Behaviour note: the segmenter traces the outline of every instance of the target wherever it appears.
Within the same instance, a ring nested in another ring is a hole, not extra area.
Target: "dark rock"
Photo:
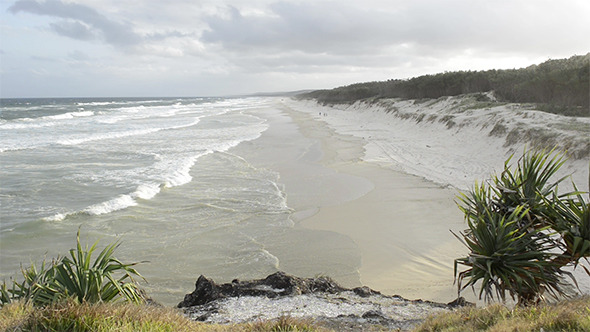
[[[333,294],[344,290],[346,290],[335,282],[335,281],[328,277],[319,277],[317,278],[307,279],[309,292],[313,293],[316,292],[322,292],[331,293]]]
[[[371,310],[366,312],[362,315],[362,318],[369,319],[369,318],[376,319],[387,319],[381,311],[373,310]]]
[[[205,304],[220,298],[222,295],[220,292],[219,286],[213,281],[201,275],[196,282],[195,286],[195,290],[190,294],[186,294],[183,301],[178,304],[178,308]]]
[[[463,297],[459,297],[453,301],[449,302],[447,305],[454,308],[459,307],[475,307],[475,304],[464,299],[466,298]]]
[[[366,286],[362,286],[364,287],[358,287],[353,289],[353,292],[358,295],[362,297],[368,297],[372,295],[380,295],[381,293],[377,291],[373,290]]]
[[[296,295],[301,294],[300,287],[302,284],[301,278],[293,277],[288,275],[283,272],[279,271],[266,277],[260,284],[270,287],[277,291],[273,293],[276,297],[276,293],[280,293],[280,295]]]
[[[202,315],[197,317],[194,317],[193,320],[201,322],[205,322],[209,317],[211,315],[207,314]]]
[[[274,298],[280,296],[289,296],[320,292],[336,293],[345,289],[328,277],[308,278],[302,278],[289,275],[280,271],[266,277],[265,279],[261,279],[249,281],[240,281],[236,278],[229,283],[218,285],[211,280],[201,275],[196,282],[195,289],[192,293],[186,294],[183,301],[177,305],[179,308],[188,307],[205,304],[218,299],[228,297],[253,296],[262,296],[270,298]]]

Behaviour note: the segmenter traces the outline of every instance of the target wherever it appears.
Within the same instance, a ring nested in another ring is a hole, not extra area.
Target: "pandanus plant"
[[[0,286],[0,303],[5,304],[15,300],[31,301],[34,305],[41,306],[72,298],[80,303],[84,302],[88,303],[109,302],[114,300],[121,299],[136,303],[144,302],[144,295],[133,276],[143,277],[132,267],[138,263],[125,264],[113,256],[115,250],[120,244],[119,242],[113,243],[104,248],[93,261],[92,255],[96,249],[98,240],[89,249],[88,245],[82,247],[80,240],[80,231],[78,231],[76,248],[69,251],[69,256],[56,259],[49,264],[44,261],[38,270],[33,263],[29,269],[22,269],[23,281],[19,282],[13,280],[12,285],[8,286],[5,281]]]
[[[464,213],[468,228],[457,237],[470,251],[467,256],[455,260],[455,276],[459,293],[469,286],[480,285],[479,297],[487,301],[495,298],[505,301],[507,295],[525,305],[541,301],[545,292],[555,296],[564,295],[564,277],[568,276],[576,283],[574,276],[562,268],[569,265],[578,266],[581,260],[590,258],[590,226],[588,204],[579,190],[574,186],[575,191],[562,194],[558,194],[558,186],[566,177],[551,181],[565,161],[565,154],[552,150],[525,151],[513,170],[510,165],[511,156],[505,163],[503,172],[493,177],[488,183],[477,183],[471,191],[459,195],[459,207]],[[458,272],[458,265],[467,266],[466,270]],[[589,275],[590,271],[584,267]]]

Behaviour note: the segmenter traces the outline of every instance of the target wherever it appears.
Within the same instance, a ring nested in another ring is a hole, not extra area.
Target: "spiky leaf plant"
[[[560,278],[563,272],[550,261],[555,256],[549,252],[557,246],[545,232],[547,228],[537,229],[530,227],[522,227],[524,222],[530,226],[531,222],[525,219],[529,211],[522,206],[518,206],[511,214],[504,215],[487,210],[468,220],[469,229],[463,233],[460,239],[470,251],[469,255],[455,260],[455,273],[458,283],[459,291],[480,282],[480,288],[479,297],[488,300],[495,298],[505,301],[507,292],[513,299],[517,299],[522,303],[534,301],[537,295],[545,291],[555,294],[560,291]],[[458,264],[470,267],[458,274]],[[467,277],[467,283],[463,282]]]
[[[102,302],[108,302],[119,299],[123,299],[135,303],[139,303],[145,301],[142,292],[133,276],[143,277],[132,267],[138,263],[124,264],[112,255],[121,242],[117,242],[109,245],[100,252],[93,262],[92,255],[96,249],[98,240],[89,249],[88,245],[82,247],[80,240],[80,231],[77,232],[77,247],[70,250],[69,257],[58,258],[49,265],[43,262],[40,270],[37,270],[34,264],[28,269],[21,270],[25,281],[20,282],[14,281],[12,287],[7,287],[5,281],[0,288],[0,301],[4,304],[17,299],[23,299],[31,302],[35,305],[45,305],[69,298],[73,298],[79,302],[95,303]]]
[[[563,255],[557,259],[558,262],[565,263],[572,262],[576,267],[581,259],[585,258],[587,262],[590,255],[590,214],[589,205],[584,199],[581,192],[576,190],[576,194],[562,200],[555,194],[551,201],[545,200],[547,207],[545,214],[548,219],[552,220],[553,228],[558,232],[562,239]],[[583,265],[583,267],[590,276],[590,270]]]
[[[590,257],[590,223],[588,219],[588,205],[577,190],[570,193],[558,194],[558,186],[566,177],[551,181],[566,160],[565,154],[553,150],[525,151],[513,170],[509,164],[512,157],[507,160],[502,174],[493,177],[488,183],[477,183],[469,193],[459,195],[459,207],[463,212],[469,228],[458,237],[470,251],[469,256],[455,259],[455,273],[459,293],[467,287],[481,283],[480,298],[491,299],[495,297],[504,300],[506,293],[523,304],[539,301],[545,291],[557,296],[563,292],[560,285],[563,275],[573,276],[562,269],[566,265],[575,264],[583,257]],[[467,270],[458,273],[458,265],[468,266]]]
[[[20,283],[12,279],[12,284],[10,288],[4,280],[0,286],[0,304],[5,304],[10,303],[14,300],[25,299],[31,299],[36,298],[40,288],[37,286],[47,283],[52,276],[52,268],[55,262],[52,262],[48,265],[44,259],[39,269],[33,262],[29,268],[25,269],[21,267],[21,274],[23,275],[23,279]]]

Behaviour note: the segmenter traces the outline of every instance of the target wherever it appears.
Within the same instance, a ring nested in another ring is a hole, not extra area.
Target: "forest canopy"
[[[583,116],[590,116],[590,53],[583,56],[574,56],[567,59],[549,60],[539,64],[520,69],[500,70],[447,72],[433,75],[427,75],[406,79],[394,79],[386,81],[359,83],[328,90],[319,90],[300,95],[303,98],[315,99],[322,103],[349,103],[370,98],[394,98],[411,99],[436,98],[447,96],[494,91],[496,98],[501,101],[519,103],[537,103],[542,110],[568,115]]]

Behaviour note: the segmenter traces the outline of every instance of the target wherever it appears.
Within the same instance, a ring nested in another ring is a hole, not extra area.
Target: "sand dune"
[[[434,182],[462,189],[469,189],[476,180],[484,180],[493,172],[502,170],[504,161],[511,154],[520,155],[526,147],[548,147],[555,146],[568,151],[571,157],[564,167],[562,174],[572,174],[572,179],[582,189],[587,190],[590,153],[590,118],[566,117],[533,110],[528,105],[479,102],[472,96],[457,96],[425,101],[403,100],[385,100],[374,103],[358,102],[352,105],[322,106],[312,101],[291,102],[292,108],[315,115],[339,133],[361,137],[366,140],[364,160],[399,169],[405,172],[423,177]]]

